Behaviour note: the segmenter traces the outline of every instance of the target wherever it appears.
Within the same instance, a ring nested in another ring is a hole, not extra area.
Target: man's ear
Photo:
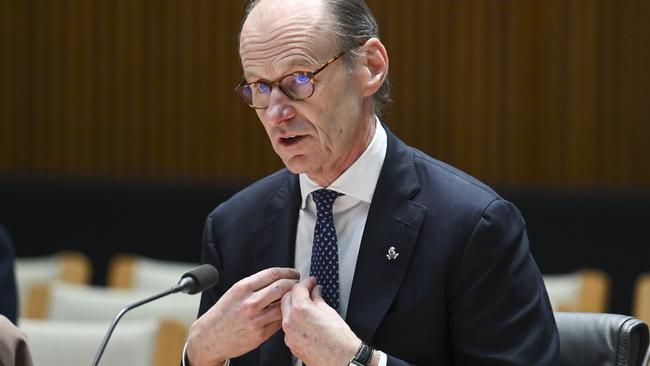
[[[387,76],[389,63],[387,51],[379,39],[375,38],[371,38],[360,48],[364,55],[362,59],[363,60],[364,74],[363,86],[364,92],[364,96],[370,96],[375,94],[380,88]]]

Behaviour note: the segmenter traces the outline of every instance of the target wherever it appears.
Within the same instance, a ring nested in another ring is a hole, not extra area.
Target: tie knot
[[[321,189],[316,191],[312,192],[312,197],[316,205],[317,212],[324,212],[323,210],[331,212],[333,204],[337,197],[344,195],[339,192],[331,190],[325,189]]]

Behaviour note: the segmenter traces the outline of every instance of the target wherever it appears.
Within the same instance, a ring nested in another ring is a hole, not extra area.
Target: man
[[[184,362],[193,365],[371,365],[556,365],[559,338],[539,270],[530,255],[524,224],[518,210],[479,181],[402,143],[376,117],[387,97],[388,55],[377,35],[376,23],[362,0],[260,0],[250,5],[240,33],[240,54],[245,80],[236,88],[246,103],[255,109],[277,153],[287,168],[255,183],[216,208],[207,219],[204,233],[203,260],[216,266],[222,275],[220,283],[201,297],[200,317],[190,328]]]

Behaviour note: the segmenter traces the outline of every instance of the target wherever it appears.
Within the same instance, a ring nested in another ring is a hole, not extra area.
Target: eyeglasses
[[[275,81],[260,80],[252,83],[246,83],[244,79],[234,90],[250,107],[257,109],[263,109],[268,107],[270,95],[273,87],[277,86],[286,96],[295,101],[302,101],[312,96],[315,89],[316,75],[343,55],[345,51],[340,53],[315,69],[310,72],[295,72],[284,76]]]

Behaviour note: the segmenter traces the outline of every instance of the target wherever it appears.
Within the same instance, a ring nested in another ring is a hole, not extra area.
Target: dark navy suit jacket
[[[0,313],[16,324],[17,316],[18,313],[17,308],[18,304],[14,272],[14,251],[9,236],[3,226],[0,225]]]
[[[559,340],[554,318],[538,267],[531,256],[524,222],[518,209],[482,183],[462,172],[404,144],[388,130],[387,154],[371,204],[355,271],[346,319],[352,330],[363,340],[388,354],[388,365],[558,365]],[[298,177],[285,169],[254,183],[217,207],[207,218],[203,241],[203,261],[215,265],[222,277],[218,285],[203,294],[199,315],[205,312],[236,282],[263,269],[276,266],[293,267],[296,228],[301,197]],[[232,361],[230,365],[291,365],[291,354],[283,342],[284,334],[280,331],[256,349]],[[390,262],[386,256],[389,247],[395,247],[400,256]]]

